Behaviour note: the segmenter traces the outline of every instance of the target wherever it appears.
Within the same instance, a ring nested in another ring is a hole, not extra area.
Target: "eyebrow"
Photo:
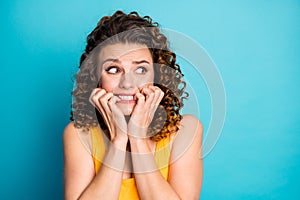
[[[138,61],[134,61],[131,63],[135,64],[139,64],[144,63],[151,64],[146,60],[142,60]]]
[[[120,63],[120,60],[119,59],[109,58],[105,60],[102,62],[102,66],[105,62],[113,62]],[[139,61],[135,61],[131,62],[134,64],[138,64],[145,63],[150,64],[149,61],[145,60],[140,60]]]

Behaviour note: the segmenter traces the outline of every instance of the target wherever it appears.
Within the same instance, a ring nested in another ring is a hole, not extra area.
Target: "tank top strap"
[[[168,179],[170,154],[171,149],[170,146],[170,137],[169,135],[165,138],[164,138],[157,142],[156,146],[156,150],[154,156],[158,168],[163,176],[166,180]]]
[[[92,137],[92,157],[94,162],[95,172],[97,174],[101,166],[105,153],[105,145],[100,127],[93,127],[89,129]]]

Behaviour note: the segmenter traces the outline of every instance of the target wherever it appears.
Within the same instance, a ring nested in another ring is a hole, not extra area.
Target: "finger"
[[[95,105],[95,106],[102,116],[106,119],[107,119],[107,114],[104,107],[103,106],[100,102],[101,97],[106,93],[100,92],[98,93],[97,93],[92,97],[92,101]]]
[[[119,121],[117,120],[124,117],[124,116],[123,112],[120,110],[116,103],[120,100],[118,97],[114,96],[109,102],[109,106],[112,112],[112,116],[115,121]]]
[[[106,93],[105,90],[103,90],[95,89],[93,93],[91,94],[90,99],[92,100],[90,100],[93,105],[100,111],[101,111],[102,113],[103,109],[100,103],[99,104],[99,99]]]
[[[113,121],[112,113],[111,109],[110,109],[108,104],[111,98],[114,96],[113,93],[109,92],[103,95],[98,99],[98,103],[101,108],[101,115],[102,115],[106,125],[107,125],[110,135],[111,133],[111,138],[114,138],[114,132],[113,127],[112,123],[113,125],[112,119]]]
[[[107,104],[106,106],[105,103],[102,103],[111,95],[110,93],[106,93],[106,91],[102,89],[96,89],[93,96],[92,97],[92,104],[93,102],[95,106],[102,116],[105,122],[108,123],[109,116],[109,112],[107,108]]]
[[[99,89],[98,88],[94,88],[96,89],[93,89],[89,97],[89,102],[94,106],[95,106],[94,101],[93,103],[92,98]]]
[[[119,102],[120,98],[116,96],[114,96],[109,100],[108,105],[113,114],[122,115],[123,115],[122,111],[118,108],[116,104],[118,100]]]
[[[106,93],[99,98],[99,102],[105,111],[105,112],[109,114],[110,112],[111,114],[111,109],[109,107],[108,103],[110,99],[114,96],[113,93],[109,92],[107,93]]]
[[[105,93],[105,94],[101,96],[98,100],[98,103],[102,110],[102,114],[103,116],[104,114],[107,121],[105,122],[109,123],[110,118],[111,114],[111,111],[108,105],[108,103],[110,99],[111,97],[112,99],[113,94],[111,93]]]
[[[154,91],[150,88],[143,88],[142,92],[146,94],[145,102],[145,106],[146,108],[152,105],[155,95]]]
[[[141,88],[140,93],[145,94],[146,98],[146,101],[152,91],[150,88],[144,87],[145,88]]]
[[[93,90],[90,96],[89,100],[92,105],[95,106],[96,102],[98,102],[98,99],[107,92],[103,89],[102,89],[97,88]]]
[[[154,97],[154,98],[151,105],[150,106],[151,110],[150,108],[149,115],[149,119],[150,117],[151,121],[158,107],[160,102],[162,99],[164,95],[164,94],[161,89],[155,86],[150,86],[152,87],[148,87],[153,91]]]
[[[149,87],[153,90],[155,95],[154,100],[155,106],[157,107],[161,101],[164,96],[164,92],[159,88],[160,87],[154,86]]]
[[[138,93],[137,92],[135,96],[137,100],[137,106],[141,106],[145,104],[145,96],[139,92]]]
[[[149,90],[151,90],[152,97],[152,101],[150,102],[149,102],[150,104],[148,105],[152,108],[154,108],[157,102],[157,100],[159,97],[159,91],[153,86],[149,86]]]
[[[114,96],[109,100],[108,104],[112,112],[112,119],[114,122],[116,126],[122,133],[126,133],[127,128],[127,124],[126,123],[125,118],[122,112],[118,107],[116,104],[119,99],[120,101],[120,98],[116,96]]]

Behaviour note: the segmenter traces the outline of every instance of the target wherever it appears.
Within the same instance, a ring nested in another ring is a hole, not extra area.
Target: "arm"
[[[169,182],[172,187],[177,193],[181,199],[199,199],[202,185],[203,171],[203,166],[201,150],[202,146],[202,139],[203,129],[202,125],[197,118],[191,115],[184,115],[182,121],[182,125],[174,141],[171,154],[171,162],[169,174]]]
[[[147,139],[134,139],[130,139],[131,149],[132,153],[137,154],[132,156],[132,163],[138,191],[139,195],[143,200],[146,199],[154,200],[159,199],[180,199],[173,188],[171,186],[164,178],[161,174],[157,166],[154,158],[146,140]]]
[[[202,163],[201,156],[202,133],[203,131],[199,120],[191,115],[184,116],[181,122],[181,126],[173,143],[169,172],[169,180],[167,181],[163,178],[160,172],[157,168],[154,157],[151,152],[150,143],[151,145],[150,139],[146,137],[147,135],[147,128],[152,120],[155,112],[164,95],[164,93],[157,87],[153,86],[150,86],[142,88],[141,93],[136,94],[137,100],[137,104],[134,109],[128,124],[128,135],[130,142],[132,154],[132,162],[139,194],[142,199],[199,199],[202,180]]]
[[[172,147],[171,158],[171,164],[169,170],[169,181],[165,180],[158,169],[151,172],[141,173],[135,174],[138,189],[141,199],[199,199],[202,182],[202,174],[203,170],[201,157],[200,156],[201,150],[202,134],[203,130],[199,120],[190,115],[185,115],[182,120],[182,126],[177,135]],[[138,171],[157,168],[154,158],[150,153],[149,156],[132,156],[133,168]],[[140,154],[143,153],[149,153],[151,151],[145,139],[137,139],[130,138],[131,148],[132,152]],[[141,163],[146,164],[142,167]]]
[[[79,199],[98,199],[96,198],[118,199],[120,187],[122,179],[122,171],[115,170],[105,165],[102,165],[97,175],[95,176],[93,160],[91,156],[82,145],[77,134],[77,131],[72,122],[66,128],[63,135],[64,151],[64,176],[65,198],[66,200]],[[117,163],[122,170],[125,160],[125,152],[127,140],[125,142],[116,138],[113,142],[114,145],[110,145],[105,156],[105,163],[109,163],[115,166]],[[123,149],[124,151],[117,151],[117,149]]]

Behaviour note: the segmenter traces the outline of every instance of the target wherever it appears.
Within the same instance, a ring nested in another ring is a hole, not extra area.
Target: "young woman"
[[[135,12],[127,14],[117,10],[112,16],[106,16],[101,19],[94,30],[88,35],[86,48],[80,59],[80,69],[76,77],[76,85],[72,93],[73,98],[71,123],[66,126],[63,137],[64,149],[64,168],[65,199],[193,199],[199,199],[201,189],[203,172],[201,154],[202,126],[198,119],[191,115],[182,115],[178,112],[183,106],[183,100],[187,97],[180,67],[176,63],[176,54],[169,50],[167,38],[161,33],[157,23],[153,23],[151,17],[141,17]]]

